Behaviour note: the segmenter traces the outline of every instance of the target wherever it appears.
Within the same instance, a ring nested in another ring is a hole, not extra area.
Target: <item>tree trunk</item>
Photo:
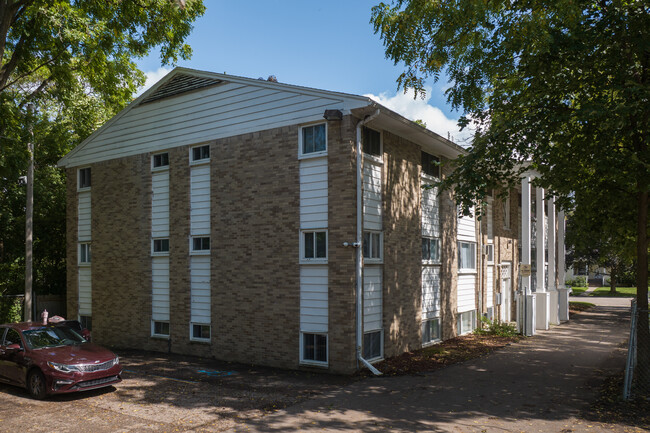
[[[650,331],[648,305],[648,236],[647,232],[648,212],[648,191],[641,187],[637,197],[637,304],[638,308],[637,335],[637,377],[639,389],[649,391],[650,389]]]
[[[610,294],[614,295],[615,293],[616,295],[616,287],[617,279],[618,267],[617,265],[613,265],[611,266],[610,277]]]

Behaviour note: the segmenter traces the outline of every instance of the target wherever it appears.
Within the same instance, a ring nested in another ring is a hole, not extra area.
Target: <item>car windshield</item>
[[[32,349],[37,349],[49,347],[57,347],[83,344],[87,341],[71,328],[63,326],[49,327],[45,327],[24,331],[23,334],[26,340],[28,346]]]

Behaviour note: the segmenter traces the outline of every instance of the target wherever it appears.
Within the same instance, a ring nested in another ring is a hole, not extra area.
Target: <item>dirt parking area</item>
[[[123,382],[116,386],[88,392],[57,396],[41,401],[32,400],[23,389],[0,384],[0,432],[118,432],[217,432],[231,429],[238,431],[239,423],[266,415],[314,396],[326,393],[351,382],[354,378],[299,371],[288,371],[175,355],[167,355],[137,351],[118,351],[124,369]]]

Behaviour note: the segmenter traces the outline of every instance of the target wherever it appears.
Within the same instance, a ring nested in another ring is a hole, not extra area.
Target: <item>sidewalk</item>
[[[604,378],[623,368],[625,356],[622,344],[626,339],[629,325],[629,308],[618,306],[599,306],[588,312],[573,316],[571,322],[552,328],[488,356],[437,371],[425,376],[381,377],[360,381],[270,415],[247,421],[234,428],[232,432],[342,431],[381,432],[389,431],[446,432],[580,432],[642,431],[629,426],[605,425],[582,419]]]

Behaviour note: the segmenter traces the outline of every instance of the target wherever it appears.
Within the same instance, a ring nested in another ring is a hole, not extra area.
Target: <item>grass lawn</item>
[[[590,293],[590,296],[603,297],[635,297],[637,292],[636,287],[616,287],[616,294],[610,294],[610,287],[602,287],[595,290],[594,292]]]
[[[595,304],[593,304],[586,302],[573,302],[573,301],[569,303],[569,310],[571,314],[575,314],[584,311],[588,310],[595,306]]]
[[[571,296],[578,296],[582,294],[583,292],[587,290],[587,287],[572,287],[572,291]]]

